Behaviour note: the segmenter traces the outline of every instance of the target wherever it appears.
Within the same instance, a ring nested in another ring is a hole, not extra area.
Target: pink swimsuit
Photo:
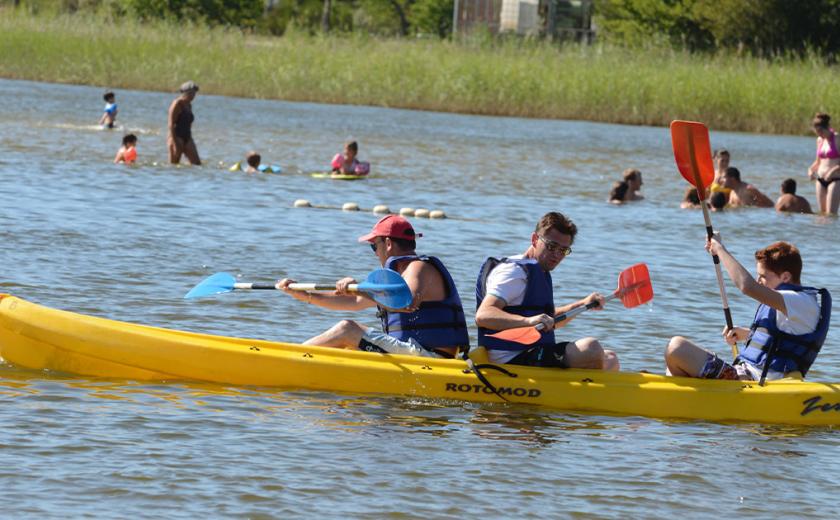
[[[359,161],[354,158],[351,164],[351,173],[358,175],[366,175],[370,172],[370,167],[369,163]],[[343,154],[339,153],[333,159],[331,163],[333,171],[338,171],[340,172],[345,162],[345,158]]]
[[[833,129],[829,129],[829,136],[827,139],[819,138],[817,140],[817,158],[822,159],[833,159],[840,158],[840,153],[837,148],[835,140],[835,133]]]

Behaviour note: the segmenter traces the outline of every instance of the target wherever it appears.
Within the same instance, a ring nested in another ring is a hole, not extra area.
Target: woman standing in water
[[[816,113],[813,122],[813,129],[817,136],[817,148],[816,159],[808,169],[809,178],[817,181],[816,188],[816,195],[819,211],[833,215],[837,215],[840,204],[840,168],[840,156],[835,141],[836,135],[833,129],[829,127],[830,115],[823,113]]]
[[[186,81],[179,89],[180,95],[171,103],[168,113],[168,136],[167,140],[169,152],[170,163],[178,164],[183,153],[192,165],[200,165],[201,163],[191,132],[191,126],[194,120],[191,104],[200,88],[192,81]]]

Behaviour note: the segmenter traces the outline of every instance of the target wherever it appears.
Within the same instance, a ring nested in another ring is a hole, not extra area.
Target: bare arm
[[[718,255],[729,276],[738,289],[744,294],[763,304],[765,304],[787,315],[784,299],[778,291],[765,286],[758,283],[752,276],[731,254],[715,236],[711,241],[707,241],[707,249],[710,253]]]
[[[605,303],[604,296],[599,293],[592,293],[584,298],[572,303],[560,307],[555,309],[555,317],[568,312],[573,309],[587,305],[592,302],[598,302],[597,306],[593,307],[594,310],[602,310]],[[576,316],[571,316],[555,324],[555,328],[561,328],[569,324]]]
[[[295,283],[292,279],[282,279],[275,285],[278,289],[282,290],[297,300],[301,301],[321,307],[334,310],[347,310],[351,311],[360,310],[372,307],[376,305],[374,301],[360,294],[350,294],[328,293],[309,291],[297,291],[288,288],[288,284]]]
[[[755,186],[750,186],[750,192],[752,196],[754,205],[760,207],[773,207],[774,205],[773,201],[765,195],[759,190]]]
[[[487,295],[483,300],[477,311],[475,320],[477,325],[484,328],[495,330],[503,330],[514,328],[532,326],[542,323],[546,330],[551,330],[554,326],[554,318],[545,314],[540,314],[536,316],[528,317],[521,316],[504,311],[503,308],[508,305],[504,300],[492,295]]]
[[[181,99],[179,98],[174,100],[170,106],[168,113],[168,131],[170,137],[174,137],[175,122],[176,122],[179,116],[182,109]]]

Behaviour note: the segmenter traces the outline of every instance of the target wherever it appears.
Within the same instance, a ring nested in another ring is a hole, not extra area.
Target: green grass
[[[354,35],[314,37],[292,32],[281,38],[243,35],[240,31],[164,23],[142,24],[127,20],[109,21],[85,15],[37,16],[0,8],[0,76],[7,78],[149,90],[172,91],[186,79],[195,79],[205,93],[247,97],[384,106],[466,113],[583,120],[646,125],[665,125],[676,118],[705,121],[712,129],[794,134],[807,133],[813,112],[840,113],[840,87],[836,70],[816,58],[763,60],[731,55],[704,56],[665,49],[631,50],[603,45],[555,47],[544,43],[516,40],[494,41],[484,38],[458,43],[433,40],[392,40]]]

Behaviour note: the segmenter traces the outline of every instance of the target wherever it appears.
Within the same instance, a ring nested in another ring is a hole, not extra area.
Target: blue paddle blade
[[[400,274],[390,269],[378,269],[371,272],[367,277],[365,281],[359,284],[358,289],[370,295],[376,302],[381,304],[386,307],[394,309],[400,309],[408,307],[411,303],[413,298],[410,289]]]
[[[221,272],[212,275],[201,282],[197,285],[184,296],[185,299],[195,298],[234,291],[235,277],[227,272]]]
[[[278,174],[282,172],[282,170],[279,166],[273,165],[261,165],[257,168],[260,172],[267,173],[274,173]]]

